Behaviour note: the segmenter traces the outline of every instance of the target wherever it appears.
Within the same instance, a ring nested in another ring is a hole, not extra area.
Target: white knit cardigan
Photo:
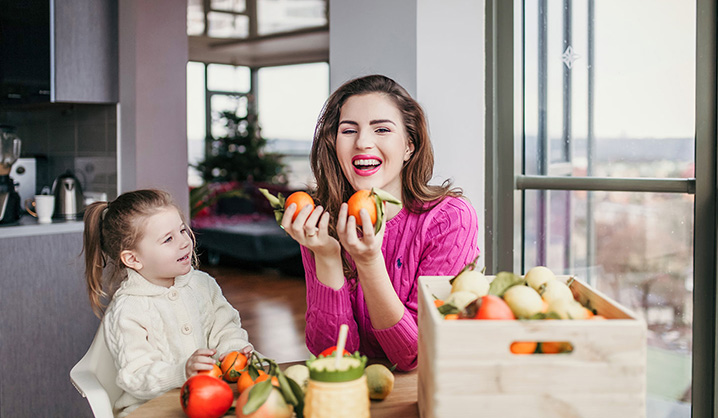
[[[217,356],[233,350],[240,350],[250,344],[247,333],[241,326],[239,314],[226,300],[214,278],[203,272],[192,269],[188,274],[176,277],[174,285],[168,288],[152,284],[132,269],[127,269],[128,275],[112,298],[103,318],[106,341],[118,371],[117,384],[124,392],[114,405],[116,415],[125,416],[141,404],[171,389],[179,387],[186,381],[185,364],[192,353],[201,348],[217,349]]]

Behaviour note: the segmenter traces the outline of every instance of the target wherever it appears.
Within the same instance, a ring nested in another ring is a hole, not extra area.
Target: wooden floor
[[[255,349],[265,357],[281,362],[287,362],[307,359],[309,355],[304,339],[306,302],[304,278],[285,275],[273,269],[261,269],[253,270],[233,265],[224,265],[212,266],[204,262],[199,268],[216,278],[226,299],[239,311],[243,327],[249,334],[249,338]]]

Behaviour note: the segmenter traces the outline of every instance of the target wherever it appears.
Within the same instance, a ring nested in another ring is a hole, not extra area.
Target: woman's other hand
[[[361,209],[359,213],[362,223],[362,234],[359,236],[356,219],[352,216],[348,216],[348,207],[347,203],[343,203],[340,208],[337,223],[337,234],[344,248],[351,256],[355,263],[370,263],[380,260],[383,266],[383,256],[381,250],[385,228],[385,219],[382,219],[382,226],[377,234],[374,233],[374,227],[372,224],[369,213],[365,209]]]
[[[216,354],[216,350],[212,349],[198,349],[190,356],[185,365],[185,374],[188,378],[203,370],[211,370],[216,361],[212,356]]]
[[[329,213],[324,211],[322,206],[315,207],[313,211],[308,205],[301,209],[297,215],[296,219],[292,220],[297,207],[295,204],[290,204],[285,210],[281,223],[282,228],[296,241],[300,244],[310,249],[315,255],[322,256],[327,256],[338,255],[340,249],[339,242],[328,233],[328,228],[330,217]]]

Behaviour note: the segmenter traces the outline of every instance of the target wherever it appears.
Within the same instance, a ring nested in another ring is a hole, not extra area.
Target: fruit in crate
[[[509,288],[504,294],[503,298],[517,318],[529,318],[544,311],[546,306],[540,295],[531,287],[523,285],[516,285]]]
[[[377,400],[383,400],[390,394],[393,389],[395,379],[391,370],[382,364],[373,364],[366,367],[365,372],[369,394],[369,398]]]
[[[525,280],[527,285],[538,291],[541,286],[546,283],[550,281],[555,281],[556,277],[552,271],[546,267],[542,266],[537,266],[532,268],[528,271],[525,276]]]
[[[489,284],[487,295],[476,297],[475,293],[463,286],[457,279],[469,272],[475,272],[475,260],[450,280],[452,292],[443,300],[435,296],[434,304],[444,319],[594,319],[606,319],[584,306],[575,299],[569,283],[558,280],[551,270],[543,266],[531,268],[524,277],[508,272],[499,272]]]
[[[477,297],[488,295],[490,286],[488,281],[482,272],[475,270],[475,261],[471,263],[456,276],[450,280],[452,287],[451,292],[454,293],[460,291],[467,291],[473,293]]]

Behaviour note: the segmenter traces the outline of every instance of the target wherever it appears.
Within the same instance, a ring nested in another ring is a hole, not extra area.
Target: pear
[[[581,319],[588,319],[590,312],[577,301],[572,299],[570,300],[558,299],[549,304],[549,312],[552,312],[556,314],[562,319],[572,319],[576,320]]]
[[[550,281],[556,280],[554,273],[546,267],[542,266],[537,266],[532,268],[526,273],[525,278],[526,283],[535,290],[539,291],[540,286]]]
[[[509,306],[514,314],[518,318],[529,318],[541,312],[544,304],[540,296],[535,290],[530,287],[522,285],[516,285],[509,288],[503,295],[504,300]]]
[[[484,274],[475,270],[465,270],[455,277],[452,283],[452,293],[460,291],[468,291],[473,293],[477,297],[481,297],[488,294],[490,285]]]
[[[468,304],[477,299],[476,294],[470,291],[461,290],[459,291],[453,292],[444,300],[445,304],[451,304],[456,307],[461,312]]]
[[[573,293],[566,284],[558,280],[554,280],[544,283],[546,284],[541,285],[538,291],[542,298],[547,304],[552,305],[556,300],[574,301]]]

